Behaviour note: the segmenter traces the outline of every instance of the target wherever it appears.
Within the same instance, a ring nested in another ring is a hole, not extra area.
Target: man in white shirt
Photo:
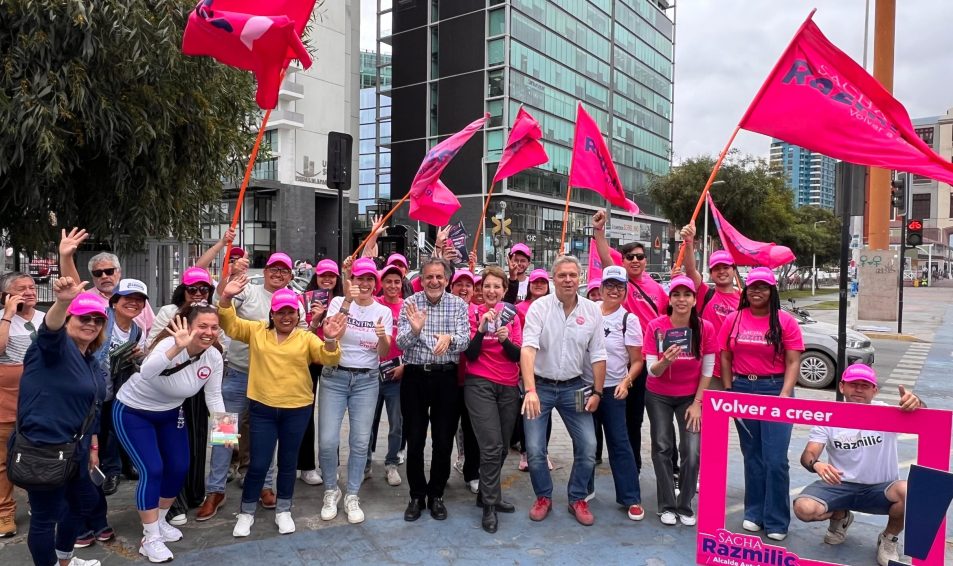
[[[577,295],[581,267],[577,259],[570,256],[559,256],[553,266],[554,293],[535,300],[527,311],[521,354],[521,368],[526,395],[522,410],[530,475],[537,499],[529,513],[533,521],[542,521],[551,510],[553,484],[547,461],[546,428],[550,413],[555,407],[565,424],[573,442],[574,459],[568,486],[569,510],[582,525],[593,525],[594,519],[585,500],[595,463],[595,436],[591,413],[597,409],[603,392],[607,356],[604,343],[603,319],[600,308],[593,302]],[[586,363],[592,364],[593,381],[591,393],[583,411],[576,410],[576,394],[587,386],[581,377]]]
[[[794,501],[793,508],[795,515],[804,522],[830,520],[830,525],[824,539],[825,543],[835,545],[844,542],[848,528],[854,520],[852,511],[889,516],[886,528],[878,537],[877,559],[880,566],[887,566],[890,560],[899,561],[898,536],[903,529],[907,482],[898,478],[897,433],[817,426],[812,429],[808,443],[801,456],[800,462],[805,469],[818,475],[820,479],[806,487]],[[847,402],[871,404],[878,391],[877,378],[872,368],[862,364],[853,364],[845,370],[840,383],[840,390]],[[925,406],[918,397],[900,386],[900,410],[912,411]],[[819,462],[820,455],[827,448],[828,462]]]

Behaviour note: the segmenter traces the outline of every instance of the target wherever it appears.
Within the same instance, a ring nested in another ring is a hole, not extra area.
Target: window
[[[918,128],[915,129],[915,133],[928,145],[932,147],[934,139],[934,128],[932,127]]]
[[[488,41],[487,46],[487,60],[488,66],[495,66],[504,64],[505,52],[505,44],[503,38]]]
[[[489,11],[488,24],[488,37],[493,37],[498,35],[502,35],[505,31],[505,10],[501,9]]]
[[[490,114],[489,127],[497,127],[503,125],[503,101],[502,99],[487,101],[487,112]]]
[[[504,73],[503,69],[498,69],[487,72],[488,90],[488,96],[492,97],[501,96],[504,94]]]
[[[931,207],[932,199],[931,194],[916,194],[912,195],[912,208],[909,219],[922,219],[931,218]]]

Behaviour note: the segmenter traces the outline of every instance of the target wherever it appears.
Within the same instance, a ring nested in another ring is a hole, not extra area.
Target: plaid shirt
[[[405,364],[458,363],[461,354],[469,344],[470,329],[466,303],[460,298],[445,292],[436,303],[431,303],[422,290],[405,299],[398,321],[397,345],[403,352],[402,360]],[[420,335],[413,334],[407,312],[408,304],[413,304],[419,310],[428,314]],[[453,335],[452,343],[447,352],[440,356],[434,355],[433,350],[437,342],[437,335]]]

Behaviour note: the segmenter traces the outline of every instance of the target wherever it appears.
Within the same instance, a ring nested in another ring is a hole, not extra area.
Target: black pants
[[[103,402],[100,421],[100,430],[98,436],[98,440],[100,444],[100,470],[108,477],[124,474],[130,476],[134,466],[118,440],[115,433],[112,418],[112,408],[114,399]]]
[[[460,425],[462,429],[464,442],[463,443],[464,452],[465,456],[463,468],[463,472],[464,480],[468,482],[480,479],[480,458],[476,456],[480,451],[479,445],[476,437],[474,431],[468,408],[464,400],[465,387],[460,387],[458,405],[460,412]]]
[[[477,376],[467,375],[465,383],[465,400],[479,447],[479,467],[480,493],[485,505],[496,505],[501,499],[500,472],[508,450],[506,439],[510,438],[520,412],[519,387],[502,385]],[[476,460],[475,455],[466,448],[466,461]]]
[[[205,498],[205,480],[206,452],[208,441],[208,434],[209,412],[205,402],[204,391],[200,391],[184,401],[183,406],[185,419],[189,434],[189,465],[184,486],[177,497],[169,514],[169,519],[178,514],[185,513],[190,509],[199,507]]]
[[[603,425],[601,417],[598,411],[593,414],[593,422],[595,430],[596,444],[596,459],[601,460],[602,458],[604,443]]]
[[[407,475],[411,498],[422,499],[426,496],[433,497],[442,497],[450,473],[453,442],[459,417],[459,391],[456,368],[445,371],[425,371],[421,365],[407,365],[402,379],[401,390],[401,409],[404,429],[408,444],[407,453]],[[429,483],[424,472],[424,452],[429,424],[431,433],[432,443],[431,473]]]
[[[315,443],[315,423],[314,416],[312,413],[312,418],[308,421],[298,454],[297,469],[303,471],[310,471],[316,469]],[[312,381],[312,393],[316,394],[317,387],[323,367],[322,365],[314,364],[309,364],[309,370]]]
[[[636,462],[638,471],[641,472],[642,467],[641,446],[641,430],[645,415],[645,406],[647,369],[644,365],[641,372],[632,386],[626,399],[626,422],[629,439]],[[673,451],[672,460],[673,471],[676,476],[679,472],[678,462],[679,458],[678,451]],[[597,453],[598,458],[601,454],[601,449]]]

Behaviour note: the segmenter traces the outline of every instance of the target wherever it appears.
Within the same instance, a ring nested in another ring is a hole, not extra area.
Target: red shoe
[[[265,488],[260,493],[260,501],[261,506],[265,509],[275,509],[277,500],[275,493],[272,489]]]
[[[634,521],[640,521],[644,518],[645,514],[643,507],[639,504],[634,504],[629,506],[627,514],[630,519]]]
[[[538,497],[531,509],[529,513],[530,519],[537,522],[544,520],[549,513],[552,507],[552,502],[550,498],[546,497]]]
[[[594,517],[589,509],[588,503],[584,500],[580,500],[574,502],[569,505],[569,512],[576,518],[579,523],[585,526],[590,526],[594,524]]]

